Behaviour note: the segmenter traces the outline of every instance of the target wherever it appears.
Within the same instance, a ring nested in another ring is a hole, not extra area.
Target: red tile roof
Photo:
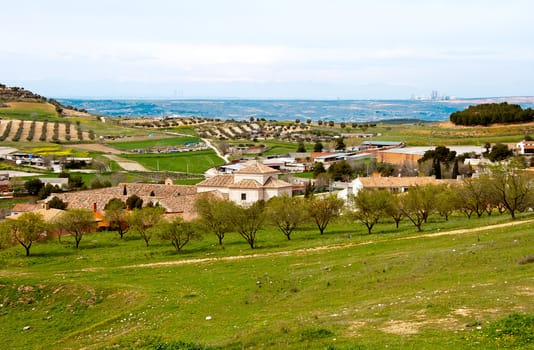
[[[279,171],[262,164],[261,162],[257,161],[250,161],[252,162],[247,162],[244,167],[234,172],[234,173],[239,174],[275,174],[279,173]]]
[[[268,188],[291,188],[292,186],[291,184],[285,181],[273,178],[269,178],[263,187]]]
[[[227,187],[234,183],[233,182],[234,178],[233,175],[217,175],[213,177],[205,180],[197,184],[197,186],[204,187]]]
[[[34,211],[43,207],[42,206],[41,204],[33,204],[21,203],[17,203],[19,204],[15,204],[12,210],[12,212],[27,212]]]

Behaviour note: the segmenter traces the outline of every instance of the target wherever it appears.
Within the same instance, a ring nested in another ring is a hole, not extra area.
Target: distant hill
[[[534,120],[534,112],[531,108],[523,109],[520,105],[514,104],[510,104],[506,102],[500,103],[489,103],[470,106],[465,110],[452,113],[450,117],[451,122],[457,125],[478,125],[485,126],[498,123],[509,124],[530,122]]]
[[[60,102],[56,100],[51,98],[47,98],[38,94],[32,92],[21,87],[9,87],[3,84],[0,84],[0,107],[8,107],[7,102],[25,102],[44,103],[48,103],[54,106],[56,111],[60,115],[71,115],[82,114],[89,115],[86,110],[76,108],[72,106],[63,106]]]

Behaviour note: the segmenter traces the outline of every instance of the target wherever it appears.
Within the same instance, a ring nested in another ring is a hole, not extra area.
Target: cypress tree
[[[451,178],[456,180],[459,175],[459,168],[458,159],[455,159],[453,167],[452,172]]]
[[[434,174],[436,179],[441,179],[441,167],[439,159],[434,159]]]

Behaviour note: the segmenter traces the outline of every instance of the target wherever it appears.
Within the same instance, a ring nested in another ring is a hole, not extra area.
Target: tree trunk
[[[31,245],[27,245],[29,246],[24,246],[26,253],[26,257],[30,256],[30,251]]]

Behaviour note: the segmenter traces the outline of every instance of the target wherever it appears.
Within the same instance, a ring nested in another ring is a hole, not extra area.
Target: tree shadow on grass
[[[69,250],[61,251],[57,250],[59,251],[36,252],[31,252],[30,258],[35,257],[33,258],[53,257],[64,257],[77,254],[75,250]]]

